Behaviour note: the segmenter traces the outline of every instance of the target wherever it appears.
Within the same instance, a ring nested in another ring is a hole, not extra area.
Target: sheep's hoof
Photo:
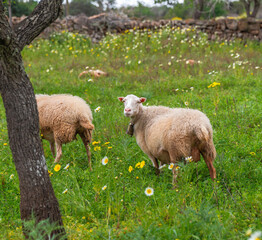
[[[155,173],[158,177],[160,174],[160,169],[156,168],[155,169]]]

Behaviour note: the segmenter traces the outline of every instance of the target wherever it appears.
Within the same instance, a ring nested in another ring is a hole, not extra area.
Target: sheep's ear
[[[118,99],[121,103],[122,101],[123,103],[124,97],[118,97]]]
[[[140,103],[144,103],[146,100],[146,98],[142,97],[140,99]]]

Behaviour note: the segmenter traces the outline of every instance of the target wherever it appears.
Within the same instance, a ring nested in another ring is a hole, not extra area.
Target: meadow
[[[109,35],[98,44],[93,44],[86,36],[65,32],[54,34],[48,39],[38,39],[24,49],[22,53],[26,71],[30,78],[36,93],[55,94],[63,93],[76,95],[86,100],[92,109],[95,127],[91,147],[93,172],[89,170],[85,149],[80,139],[63,146],[63,156],[59,167],[55,164],[47,141],[43,141],[45,156],[52,184],[59,202],[65,228],[69,239],[165,239],[188,240],[199,239],[203,240],[248,239],[251,233],[262,230],[262,103],[262,48],[258,42],[224,41],[208,41],[205,34],[197,33],[192,29],[186,30],[166,28],[156,32],[132,30],[119,35]],[[172,184],[172,171],[167,167],[163,168],[161,174],[157,176],[150,160],[139,148],[134,138],[125,133],[130,120],[123,115],[123,105],[116,97],[132,94],[147,98],[145,105],[163,105],[173,107],[192,108],[201,110],[209,117],[214,131],[214,142],[218,153],[214,163],[218,176],[214,183],[210,178],[208,168],[203,160],[197,163],[179,163],[179,175],[175,190]],[[19,209],[19,183],[8,142],[8,134],[3,103],[0,99],[0,239],[23,239]],[[80,72],[91,69],[99,69],[107,72],[108,76],[97,78],[87,75],[78,79]],[[144,194],[147,186],[155,190],[151,196]],[[108,157],[108,163],[102,162],[104,157]]]

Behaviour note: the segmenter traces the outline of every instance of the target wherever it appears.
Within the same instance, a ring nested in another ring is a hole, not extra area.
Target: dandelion
[[[248,240],[261,240],[262,238],[262,232],[261,231],[257,231],[253,233]]]
[[[100,146],[96,146],[95,148],[94,146],[94,151],[100,151],[101,149],[101,147]]]
[[[102,164],[105,165],[107,164],[109,160],[107,156],[105,156],[102,160]]]
[[[101,142],[99,141],[93,141],[92,144],[93,145],[99,144]]]
[[[138,162],[135,166],[135,168],[140,168],[140,164],[142,163]]]
[[[216,86],[220,86],[220,83],[216,82],[214,82],[207,87],[210,88],[212,87],[213,88]]]
[[[143,168],[145,165],[145,161],[142,161],[140,164],[140,168]]]
[[[9,144],[5,143],[2,145],[6,146]]]
[[[101,108],[100,106],[96,108],[95,111],[95,112],[99,112]]]
[[[102,187],[102,189],[103,191],[107,189],[107,185],[106,185]]]
[[[61,168],[61,166],[62,165],[58,164],[54,167],[54,171],[58,172]]]
[[[174,163],[170,163],[172,164],[169,164],[168,169],[171,170],[173,169],[174,165]]]
[[[139,179],[138,175],[136,178],[137,179]]]
[[[11,181],[14,177],[14,174],[11,174],[10,177]]]
[[[53,174],[49,169],[48,171],[50,178]]]
[[[63,192],[63,194],[67,194],[68,193],[68,189],[65,189]]]
[[[69,163],[63,168],[66,170],[68,170],[70,165]]]
[[[128,171],[131,173],[133,171],[133,167],[131,166],[129,166]]]
[[[152,196],[154,193],[154,189],[149,187],[148,186],[145,190],[145,194],[148,196]]]

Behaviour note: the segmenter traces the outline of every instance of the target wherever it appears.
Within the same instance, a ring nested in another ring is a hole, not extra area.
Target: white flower
[[[192,156],[187,157],[185,158],[186,162],[192,162],[193,160]]]
[[[93,82],[93,79],[88,79],[88,82]]]
[[[68,170],[70,165],[69,163],[63,168],[66,170]]]
[[[95,112],[99,112],[101,108],[100,106],[96,108],[95,111]]]
[[[145,194],[148,196],[152,196],[154,193],[154,189],[149,187],[147,187],[145,191]]]
[[[11,181],[14,177],[14,174],[11,174],[10,177]]]
[[[188,102],[184,102],[184,103],[187,107],[189,104]]]
[[[105,189],[106,191],[107,185],[103,186],[102,188],[103,192]]]
[[[174,166],[174,163],[170,163],[168,167],[169,170],[172,170]]]
[[[165,164],[162,165],[158,168],[161,169],[165,167],[167,165]]]
[[[66,194],[68,191],[68,189],[65,189],[63,192],[63,194]]]
[[[102,164],[105,165],[109,162],[107,161],[109,161],[107,156],[105,156],[102,160]]]
[[[262,234],[262,232],[261,231],[257,231],[253,233],[248,240],[261,240]]]
[[[139,59],[138,64],[141,64],[141,60],[140,61]]]

